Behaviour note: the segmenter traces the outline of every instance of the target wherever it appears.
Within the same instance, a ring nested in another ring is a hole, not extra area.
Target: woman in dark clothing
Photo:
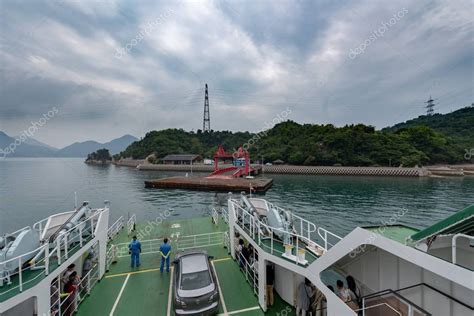
[[[65,316],[70,316],[74,314],[76,307],[75,305],[77,288],[76,282],[76,278],[77,272],[72,272],[74,273],[69,276],[69,278],[68,282],[64,285],[64,290],[68,295],[63,305],[61,306],[64,306],[64,310],[61,314]]]

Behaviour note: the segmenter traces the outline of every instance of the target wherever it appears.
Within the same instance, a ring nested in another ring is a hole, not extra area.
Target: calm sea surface
[[[77,192],[79,203],[85,200],[90,201],[92,207],[101,207],[104,200],[110,200],[112,220],[124,215],[136,213],[139,221],[154,219],[164,210],[173,209],[175,218],[205,216],[213,205],[225,204],[226,194],[194,191],[145,189],[144,181],[148,179],[159,178],[182,174],[183,173],[140,171],[132,168],[111,166],[90,166],[83,163],[83,159],[27,158],[0,159],[0,235],[32,224],[54,213],[73,210],[74,202],[74,192]],[[366,177],[269,175],[274,179],[274,185],[267,193],[265,198],[339,234],[346,234],[357,226],[376,225],[388,220],[403,210],[408,211],[397,221],[415,227],[425,227],[464,207],[474,203],[474,177],[454,178],[392,178]]]

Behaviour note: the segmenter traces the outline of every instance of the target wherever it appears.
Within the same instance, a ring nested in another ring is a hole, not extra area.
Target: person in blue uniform
[[[136,236],[133,236],[133,238],[128,247],[129,247],[129,252],[131,255],[131,267],[134,268],[135,266],[138,267],[140,266],[140,262],[141,244],[139,240],[138,241]]]
[[[166,238],[164,238],[164,242],[163,243],[160,247],[161,262],[160,267],[160,272],[162,273],[164,269],[164,265],[166,262],[166,272],[169,272],[170,260],[171,249],[171,245],[168,243],[168,239]]]

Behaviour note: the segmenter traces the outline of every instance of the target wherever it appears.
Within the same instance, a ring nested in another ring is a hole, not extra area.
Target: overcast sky
[[[174,127],[195,130],[202,128],[204,84],[209,83],[211,128],[215,130],[260,130],[288,107],[291,111],[288,118],[298,122],[341,125],[362,122],[379,128],[415,117],[423,113],[423,103],[430,95],[436,99],[437,111],[445,113],[473,103],[474,44],[473,25],[474,1],[238,1],[178,1],[53,0],[39,1],[0,0],[1,75],[0,130],[16,136],[56,106],[57,112],[33,135],[37,139],[58,147],[85,140],[107,141],[127,133],[140,137],[150,130]]]

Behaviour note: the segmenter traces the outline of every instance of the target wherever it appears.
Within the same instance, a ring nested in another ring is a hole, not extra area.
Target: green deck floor
[[[375,226],[365,227],[363,228],[373,232],[403,244],[405,244],[407,238],[411,236],[420,230],[403,225],[388,225],[386,226]]]
[[[141,255],[141,267],[132,269],[130,265],[130,257],[119,258],[118,262],[112,265],[104,277],[92,290],[90,296],[85,299],[78,309],[78,315],[110,315],[115,304],[114,315],[167,315],[171,277],[172,273],[159,273],[159,255],[155,253]],[[247,316],[258,315],[264,315],[258,304],[258,300],[237,264],[228,254],[227,250],[222,245],[203,248],[214,257],[214,264],[221,289],[221,293],[228,313]],[[226,231],[227,227],[225,223],[213,224],[209,217],[185,220],[166,221],[161,225],[154,225],[152,230],[146,228],[149,224],[143,223],[136,226],[136,230],[133,234],[138,234],[146,229],[150,231],[144,239],[153,239],[174,236],[178,233],[183,236],[213,232]],[[275,294],[275,305],[268,311],[266,315],[275,315],[285,310],[288,315],[294,315],[294,311]],[[112,242],[116,244],[130,241],[125,230],[118,234]],[[174,315],[172,306],[170,306],[170,315]],[[220,313],[224,312],[222,304],[220,304]],[[121,295],[118,299],[122,286],[123,290]],[[172,241],[172,246],[177,246]]]

